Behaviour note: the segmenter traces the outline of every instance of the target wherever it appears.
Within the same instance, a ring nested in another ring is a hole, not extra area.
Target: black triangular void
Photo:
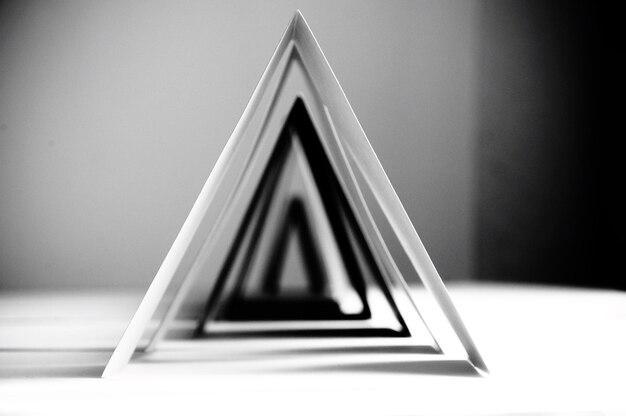
[[[302,100],[298,98],[294,103],[247,211],[242,220],[196,329],[196,336],[210,335],[210,322],[215,321],[372,321],[372,309],[368,301],[368,292],[376,289],[381,294],[396,321],[393,328],[382,328],[375,325],[336,329],[322,328],[299,331],[306,335],[312,332],[316,335],[336,335],[409,336],[407,328],[348,202]],[[308,202],[297,195],[280,193],[286,176],[295,174],[286,167],[296,151],[305,156],[299,163],[305,163],[316,191],[313,197],[322,200],[319,205],[329,224],[333,239],[347,277],[348,291],[358,298],[359,308],[346,311],[340,307],[344,291],[333,290],[336,277],[328,273],[323,252],[329,245],[315,238],[316,224]],[[305,276],[289,276],[288,253],[296,242],[302,262],[299,271]],[[290,289],[284,282],[295,277],[305,281],[298,290]],[[271,211],[281,209],[278,222],[268,224]],[[271,235],[269,248],[262,250],[262,235]]]

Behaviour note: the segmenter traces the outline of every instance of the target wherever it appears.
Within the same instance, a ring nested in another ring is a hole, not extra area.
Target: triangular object
[[[488,371],[460,316],[311,31],[298,10],[288,26],[248,104],[177,237],[107,365],[102,376],[110,376],[126,365],[136,350],[150,352],[171,338],[202,340],[215,336],[280,336],[402,337],[418,347],[413,354],[436,354],[439,360],[465,360],[483,373]],[[409,289],[387,245],[396,243],[402,252],[425,290]],[[284,275],[298,275],[301,282],[289,289]],[[302,256],[302,268],[293,268],[288,258]]]
[[[333,329],[318,323],[315,329],[299,330],[300,335],[334,334],[340,336],[359,334],[388,334],[405,335],[409,333],[391,293],[370,252],[324,150],[302,99],[297,98],[288,116],[234,239],[206,304],[204,313],[199,317],[195,336],[210,335],[211,320],[219,320],[218,309],[225,302],[227,311],[223,315],[231,320],[244,320],[243,315],[248,315],[248,321],[292,321],[355,320],[366,321],[364,326],[354,324],[340,327],[334,322]],[[277,294],[284,264],[290,257],[285,254],[294,232],[301,242],[304,269],[300,274],[310,278],[310,290],[313,296],[308,299],[298,296],[286,299]],[[247,280],[260,280],[261,297],[251,301],[242,295]],[[238,256],[243,256],[230,291],[232,299],[226,302],[221,301]],[[370,290],[377,292],[382,299],[374,310],[369,307]],[[381,327],[381,316],[395,316],[393,324]],[[285,335],[277,323],[271,333]],[[262,267],[251,267],[257,257],[261,259]],[[380,314],[381,306],[388,309],[387,313]],[[260,220],[252,224],[255,212]],[[323,294],[337,299],[323,298]],[[290,329],[286,335],[295,335]],[[266,324],[264,334],[269,335]],[[246,240],[246,232],[252,236]],[[278,313],[282,306],[283,314]]]

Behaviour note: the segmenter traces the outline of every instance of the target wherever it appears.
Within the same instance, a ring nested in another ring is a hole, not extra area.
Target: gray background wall
[[[617,36],[616,9],[583,1],[489,0],[475,1],[185,1],[110,1],[12,1],[0,3],[0,288],[144,287],[151,281],[237,121],[295,8],[302,9],[444,280],[483,279],[626,287],[617,263],[625,247],[624,205],[614,194],[622,188],[616,120],[622,120],[609,96],[615,96]]]
[[[474,209],[477,81],[476,2],[289,1],[179,2],[75,2],[21,1],[2,4],[0,28],[0,287],[58,287],[145,286],[151,281],[237,121],[294,10],[299,7],[310,24],[362,124],[442,275],[447,279],[468,278],[474,266]]]
[[[480,3],[480,115],[478,139],[478,173],[476,239],[476,277],[483,279],[622,288],[626,290],[626,280],[619,262],[626,248],[625,205],[617,196],[623,188],[621,140],[621,91],[618,87],[623,76],[615,63],[622,48],[617,9],[592,1],[511,1],[487,0]]]

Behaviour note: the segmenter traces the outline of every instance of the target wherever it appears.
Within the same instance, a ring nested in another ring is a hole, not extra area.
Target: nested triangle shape
[[[318,326],[313,333],[331,335],[381,335],[406,336],[409,332],[360,230],[330,163],[327,158],[302,100],[298,97],[294,104],[247,212],[242,221],[231,248],[196,331],[196,335],[201,335],[206,320],[219,319],[219,303],[226,303],[228,314],[240,321],[245,316],[250,320],[370,320],[372,312],[369,306],[366,277],[370,276],[370,291],[377,290],[381,300],[373,311],[378,312],[377,319],[371,319],[369,327],[364,325],[331,329]],[[306,263],[306,273],[311,275],[311,288],[314,298],[304,299],[300,298],[284,300],[267,298],[246,303],[242,296],[244,281],[252,277],[259,277],[261,292],[274,293],[278,292],[278,279],[292,224],[302,240],[304,250],[311,255]],[[238,255],[243,255],[244,256],[230,300],[226,302],[218,301]],[[351,291],[351,304],[341,312],[339,303],[346,298],[346,288]],[[255,257],[261,257],[265,263],[255,273],[250,266]],[[294,310],[282,317],[278,315],[280,306],[290,305]],[[387,327],[380,325],[381,316],[392,316],[393,323]],[[335,292],[336,304],[331,303],[333,293],[327,293],[331,298],[319,296],[324,292]],[[266,237],[268,244],[259,244],[260,236]],[[244,244],[246,230],[253,236]],[[251,225],[256,211],[260,220]],[[361,306],[354,312],[354,300]],[[245,311],[246,306],[257,307],[251,311]],[[382,307],[388,308],[385,315],[380,313]],[[298,332],[311,335],[312,330]],[[258,247],[270,247],[264,252]],[[337,281],[336,277],[344,277],[343,281]]]
[[[319,141],[350,209],[339,215],[342,225],[352,221],[352,227],[346,227],[348,246],[365,245],[372,258],[359,258],[360,262],[373,262],[372,270],[380,272],[383,291],[387,289],[403,323],[415,344],[446,359],[465,360],[480,370],[486,371],[485,364],[451,299],[427,252],[384,171],[318,44],[301,14],[297,11],[275,51],[241,118],[213,169],[182,228],[106,367],[103,376],[111,375],[127,363],[137,348],[150,352],[175,328],[183,327],[180,317],[198,320],[198,315],[187,311],[184,304],[195,295],[213,294],[217,277],[216,265],[228,256],[227,244],[235,239],[237,227],[253,202],[254,192],[279,138],[282,127],[296,98],[301,98],[319,135]],[[379,229],[388,226],[425,290],[420,292],[410,291]],[[420,302],[415,305],[415,295]]]

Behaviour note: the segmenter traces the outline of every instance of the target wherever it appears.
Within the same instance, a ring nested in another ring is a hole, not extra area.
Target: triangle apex
[[[296,37],[297,28],[302,25],[303,22],[305,22],[304,18],[300,10],[296,9],[293,14],[288,27],[289,35],[292,39]]]
[[[296,23],[304,18],[300,10],[301,9],[296,9],[293,14],[291,19],[291,23],[293,24],[297,24]]]
[[[296,9],[295,11],[292,19],[296,25],[298,25],[304,23],[306,26],[306,20],[303,15],[300,9]]]

